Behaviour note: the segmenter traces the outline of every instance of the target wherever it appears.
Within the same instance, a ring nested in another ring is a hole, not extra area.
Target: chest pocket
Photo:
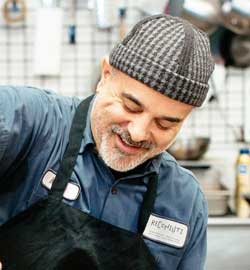
[[[177,248],[167,245],[162,244],[146,239],[144,239],[145,242],[150,250],[151,254],[155,257],[157,268],[157,270],[173,270],[177,269],[178,266],[181,259],[181,257],[184,251],[184,248]]]

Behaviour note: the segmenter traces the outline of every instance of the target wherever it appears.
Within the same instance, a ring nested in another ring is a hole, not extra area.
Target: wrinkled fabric
[[[141,236],[114,226],[91,217],[77,209],[63,203],[54,208],[50,207],[48,200],[42,200],[9,222],[0,227],[0,256],[3,266],[3,270],[13,269],[14,270],[42,270],[69,269],[67,265],[70,258],[78,249],[84,260],[80,261],[76,258],[72,265],[72,269],[76,270],[73,265],[78,263],[82,267],[90,267],[85,269],[112,270],[121,269],[128,270],[132,269],[137,270],[151,270],[154,263],[149,252],[146,248]]]

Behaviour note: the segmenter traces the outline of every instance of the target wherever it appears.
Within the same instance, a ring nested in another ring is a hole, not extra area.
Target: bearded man
[[[96,94],[82,101],[75,97],[63,97],[50,92],[29,87],[0,87],[0,224],[0,260],[4,269],[18,270],[63,269],[101,269],[148,270],[152,269],[165,270],[204,270],[206,251],[207,203],[198,183],[190,172],[179,166],[175,159],[165,151],[174,140],[184,121],[193,109],[202,105],[208,90],[208,81],[214,66],[210,51],[209,42],[205,34],[182,19],[164,15],[157,15],[148,17],[137,23],[121,43],[115,46],[109,56],[102,59],[102,75],[96,90]]]

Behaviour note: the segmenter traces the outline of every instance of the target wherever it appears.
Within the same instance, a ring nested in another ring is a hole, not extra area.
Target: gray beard
[[[163,152],[165,149],[161,151],[157,152],[153,149],[149,150],[146,152],[139,155],[138,154],[134,156],[125,154],[115,147],[111,147],[108,142],[110,137],[114,135],[112,131],[108,132],[107,132],[102,136],[100,145],[99,150],[99,154],[107,166],[117,171],[124,172],[131,170],[143,163],[147,160],[155,156],[161,152]]]
[[[144,162],[147,158],[147,154],[145,153],[144,157],[138,156],[135,157],[130,160],[128,160],[129,157],[123,153],[119,151],[120,150],[114,147],[111,150],[109,145],[108,140],[111,136],[108,134],[104,134],[100,145],[99,154],[107,166],[117,171],[124,172],[128,171],[133,169]]]

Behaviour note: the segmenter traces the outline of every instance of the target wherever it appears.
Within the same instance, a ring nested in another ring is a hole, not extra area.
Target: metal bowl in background
[[[210,138],[206,137],[195,137],[193,138],[179,138],[169,147],[167,151],[178,160],[197,160],[201,159],[208,149],[210,142]]]
[[[231,1],[224,1],[221,8],[221,14],[222,24],[227,28],[231,30],[231,31],[241,35],[250,35],[250,5],[249,1],[239,0],[233,0]]]
[[[182,17],[190,22],[195,25],[202,30],[208,33],[208,34],[212,34],[218,27],[220,23],[220,1],[218,0],[185,0],[182,11],[181,16]]]

